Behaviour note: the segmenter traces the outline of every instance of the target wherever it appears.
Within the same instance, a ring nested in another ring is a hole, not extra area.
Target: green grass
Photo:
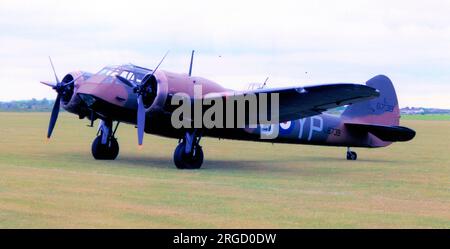
[[[412,142],[395,144],[384,149],[356,149],[360,160],[353,162],[345,160],[345,149],[296,145],[282,145],[209,139],[202,140],[205,156],[204,168],[197,171],[180,171],[173,167],[172,154],[177,141],[149,135],[145,136],[145,148],[137,151],[135,128],[127,125],[119,127],[118,135],[121,153],[116,161],[94,161],[90,154],[90,145],[97,129],[86,127],[87,121],[62,112],[51,142],[46,142],[45,136],[49,113],[0,113],[0,228],[100,228],[104,227],[147,228],[394,228],[450,228],[450,122],[405,120],[401,123],[419,132]]]
[[[420,115],[402,115],[402,120],[435,120],[446,121],[450,121],[450,114],[426,114],[422,115],[418,114]]]

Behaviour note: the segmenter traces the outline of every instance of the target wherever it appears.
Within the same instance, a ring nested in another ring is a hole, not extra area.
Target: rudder
[[[355,123],[373,124],[395,126],[399,125],[400,113],[396,92],[392,82],[389,78],[383,75],[378,75],[366,82],[366,85],[377,89],[380,93],[380,97],[367,101],[358,103],[348,106],[342,114],[342,118]]]

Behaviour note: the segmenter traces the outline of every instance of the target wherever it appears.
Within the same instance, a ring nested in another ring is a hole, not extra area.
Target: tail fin
[[[394,87],[390,79],[383,75],[378,75],[366,82],[366,85],[377,89],[380,93],[380,97],[367,101],[358,103],[348,106],[342,114],[342,118],[353,123],[374,124],[379,125],[398,126],[399,124],[400,114],[398,102]]]

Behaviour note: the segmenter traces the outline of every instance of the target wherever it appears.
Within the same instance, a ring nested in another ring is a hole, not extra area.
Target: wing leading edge
[[[312,116],[320,114],[327,110],[338,107],[368,100],[378,97],[380,95],[377,89],[364,85],[358,84],[342,83],[340,84],[331,84],[311,86],[269,89],[261,89],[248,91],[236,92],[235,91],[234,96],[243,96],[251,94],[259,95],[263,93],[270,94],[275,93],[279,93],[279,122],[283,122]]]

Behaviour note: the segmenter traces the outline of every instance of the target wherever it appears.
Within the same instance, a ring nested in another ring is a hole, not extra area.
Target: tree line
[[[54,103],[54,100],[49,100],[45,98],[41,100],[38,100],[34,98],[30,100],[18,100],[6,102],[0,102],[0,111],[10,111],[37,112],[44,112],[51,111],[53,107]]]

